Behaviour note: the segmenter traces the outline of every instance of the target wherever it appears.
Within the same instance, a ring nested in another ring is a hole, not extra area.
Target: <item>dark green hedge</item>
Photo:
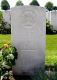
[[[2,21],[2,23],[0,25],[0,34],[11,34],[11,25],[7,23],[7,22]],[[8,26],[6,25],[8,24]]]
[[[52,26],[48,20],[46,20],[46,34],[56,34],[57,32],[57,31],[53,29],[53,24]]]

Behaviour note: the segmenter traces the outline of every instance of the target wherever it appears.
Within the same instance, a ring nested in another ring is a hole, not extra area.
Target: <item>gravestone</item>
[[[49,22],[50,20],[50,24],[53,25],[53,30],[57,30],[57,10],[53,10],[51,11],[47,11],[46,13],[46,17]]]
[[[3,11],[3,19],[5,23],[6,21],[6,25],[5,28],[10,28],[11,22],[11,17],[10,10],[5,10],[7,11]]]
[[[3,11],[3,17],[4,21],[9,23],[10,24],[11,23],[10,18],[10,10],[5,10],[7,11]]]
[[[12,8],[11,11],[11,34],[12,42],[13,46],[15,46],[17,50],[18,54],[18,59],[16,60],[16,64],[13,68],[13,72],[17,75],[23,74],[28,75],[34,74],[35,71],[38,71],[36,70],[44,66],[45,56],[45,37],[46,27],[45,10],[44,8],[36,6],[20,6],[18,7]]]
[[[50,21],[53,26],[53,29],[56,30],[57,30],[57,10],[53,10],[52,12],[51,10],[51,21]]]
[[[49,21],[51,21],[51,11],[47,11],[46,14],[46,19]]]

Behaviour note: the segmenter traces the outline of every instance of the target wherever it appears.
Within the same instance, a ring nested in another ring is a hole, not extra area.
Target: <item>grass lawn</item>
[[[9,35],[1,35],[0,33],[0,47],[2,47],[4,43],[11,43],[11,36]]]
[[[57,35],[47,35],[46,38],[46,49],[45,60],[45,64],[50,65],[54,65],[52,64],[57,63]],[[11,36],[9,35],[1,35],[0,33],[0,47],[6,42],[7,43],[11,43]]]
[[[46,38],[46,53],[45,60],[46,58],[45,62],[46,64],[51,65],[55,65],[53,64],[57,63],[57,35],[47,35]]]

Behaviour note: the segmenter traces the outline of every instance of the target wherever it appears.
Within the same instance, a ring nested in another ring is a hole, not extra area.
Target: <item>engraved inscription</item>
[[[22,20],[23,26],[30,26],[34,25],[35,21],[35,12],[31,11],[25,11],[22,16]]]

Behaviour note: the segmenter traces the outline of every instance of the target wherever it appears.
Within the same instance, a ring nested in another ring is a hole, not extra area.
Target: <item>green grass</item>
[[[45,64],[50,65],[55,65],[53,64],[57,63],[57,35],[47,35],[46,38],[46,49],[45,60]],[[9,35],[1,35],[0,33],[0,47],[6,42],[7,43],[11,43],[11,36]]]
[[[46,54],[45,59],[45,63],[49,65],[55,65],[53,64],[57,63],[57,35],[47,35],[46,38]]]
[[[0,49],[2,47],[4,43],[11,43],[11,36],[9,34],[5,35],[0,34]]]

